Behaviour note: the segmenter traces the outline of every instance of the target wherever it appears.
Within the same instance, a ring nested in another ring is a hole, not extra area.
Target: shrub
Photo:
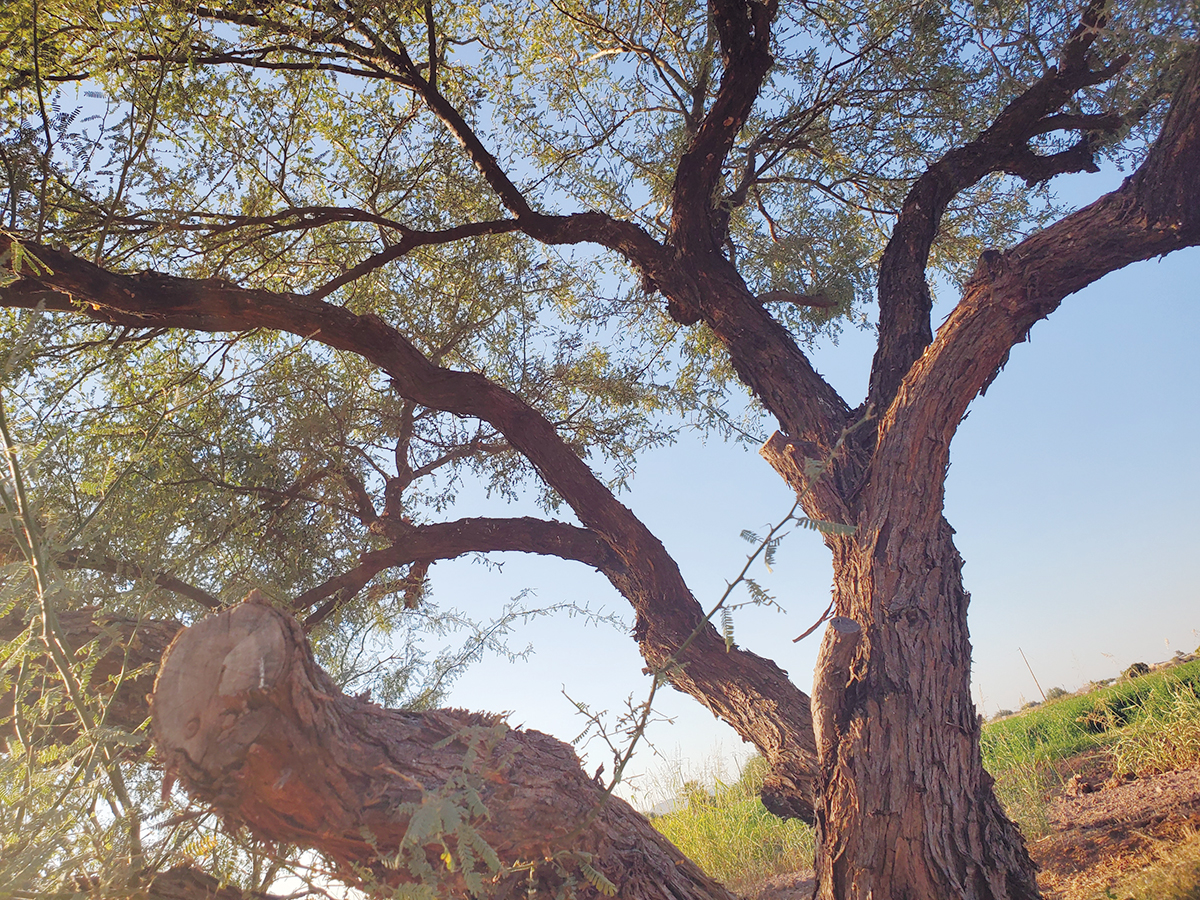
[[[1069,696],[1069,692],[1060,687],[1053,687],[1046,693],[1046,700],[1054,700]]]
[[[1001,719],[1006,718],[1015,714],[1013,710],[1009,709],[1000,709],[992,717],[991,721],[995,722]]]
[[[1145,662],[1135,662],[1122,672],[1123,676],[1128,679],[1134,679],[1145,675],[1150,672],[1150,668]]]

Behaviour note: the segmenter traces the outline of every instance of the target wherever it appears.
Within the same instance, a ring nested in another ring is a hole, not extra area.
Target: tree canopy
[[[156,668],[170,623],[190,624],[255,592],[298,618],[338,689],[372,689],[383,704],[431,711],[456,673],[528,611],[510,606],[492,623],[465,623],[427,591],[439,559],[514,550],[569,559],[600,570],[633,607],[634,633],[651,672],[697,698],[757,745],[771,766],[763,797],[773,812],[815,820],[827,838],[821,897],[853,896],[837,861],[863,857],[833,814],[855,744],[879,717],[872,690],[896,691],[907,668],[956,673],[903,714],[958,724],[956,738],[913,755],[978,787],[962,815],[981,828],[955,850],[1009,878],[970,876],[972,896],[1034,896],[1028,860],[980,774],[962,588],[940,497],[953,428],[1035,322],[1103,273],[1198,241],[1196,8],[1188,3],[742,2],[379,3],[372,0],[235,0],[217,3],[14,0],[0,9],[0,216],[2,404],[10,469],[4,479],[4,689],[9,701],[0,859],[26,893],[95,883],[116,892],[208,852],[214,874],[266,886],[280,862],[209,817],[157,812],[137,706],[109,722],[118,682]],[[616,497],[642,453],[690,427],[741,440],[749,422],[776,435],[763,449],[834,552],[836,613],[811,703],[778,668],[717,633],[660,543]],[[878,329],[868,397],[844,399],[812,369],[805,348],[847,326]],[[1053,176],[1105,165],[1133,173],[1120,189],[1069,215],[1050,192]],[[462,650],[427,659],[405,635],[466,625]],[[462,485],[483,483],[495,503],[478,518],[449,518]],[[935,338],[932,291],[963,297]],[[544,518],[505,516],[505,499],[537,495]],[[605,887],[580,868],[583,892]]]

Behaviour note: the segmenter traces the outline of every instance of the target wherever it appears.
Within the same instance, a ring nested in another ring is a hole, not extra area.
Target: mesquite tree
[[[137,615],[191,621],[257,590],[301,621],[323,665],[346,669],[351,638],[422,616],[436,561],[499,550],[553,555],[599,569],[631,606],[646,667],[726,720],[769,761],[762,799],[773,812],[816,823],[819,898],[1036,898],[1033,864],[981,766],[960,560],[941,509],[950,442],[963,415],[1037,321],[1107,271],[1200,242],[1200,70],[1193,8],[1187,3],[812,3],[747,0],[463,4],[342,0],[123,3],[18,0],[3,11],[2,254],[11,445],[30,472],[27,501],[14,467],[3,503],[19,528],[5,556],[37,574],[29,616],[71,698],[68,622],[52,607],[111,596],[114,586],[148,585]],[[522,872],[532,888],[645,896],[723,896],[619,807],[596,809],[570,755],[550,784],[580,823],[544,836],[488,832],[479,822],[536,822],[520,760],[558,752],[485,719],[388,711],[338,693],[286,617],[252,640],[238,611],[222,613],[216,663],[181,637],[156,694],[160,765],[235,826],[321,851],[365,885],[444,869],[446,891],[514,890]],[[639,455],[683,419],[727,429],[721,403],[741,384],[778,430],[761,450],[814,521],[830,523],[836,618],[826,630],[810,699],[772,662],[726,642],[703,613],[666,549],[612,491]],[[854,407],[813,370],[804,348],[877,305],[878,342],[866,398]],[[532,485],[549,510],[565,503],[579,524],[547,518],[440,518],[466,475],[506,496]],[[1057,174],[1096,171],[1106,159],[1132,167],[1120,188],[1064,216],[1044,188]],[[424,795],[472,812],[417,833],[418,853],[401,840]],[[102,631],[135,662],[137,618],[112,599]],[[101,731],[80,695],[78,721],[49,721],[47,733],[68,744]],[[134,818],[138,800],[113,752],[103,758],[124,816]],[[962,297],[935,335],[930,320],[933,276]],[[396,676],[376,678],[388,699],[431,701]],[[425,749],[413,771],[383,748],[396,741]],[[227,727],[236,739],[209,752],[200,738]],[[434,757],[452,744],[464,766],[457,776]],[[111,721],[139,719],[131,699]],[[477,865],[452,872],[455,852]]]

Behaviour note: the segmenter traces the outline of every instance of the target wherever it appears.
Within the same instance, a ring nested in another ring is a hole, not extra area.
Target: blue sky
[[[1044,691],[1111,677],[1133,661],[1156,662],[1199,646],[1200,472],[1197,468],[1200,307],[1200,250],[1193,249],[1118,271],[1071,298],[1050,319],[1037,325],[984,397],[976,399],[953,444],[945,510],[964,558],[973,645],[974,699],[985,716],[1041,696],[1019,652],[1023,651]],[[762,530],[785,515],[792,501],[784,483],[749,449],[691,436],[645,456],[624,500],[664,542],[702,604],[711,605],[742,565],[750,546],[738,537],[742,529]],[[515,647],[531,641],[535,652],[526,662],[489,660],[468,671],[449,697],[452,706],[512,712],[511,721],[571,740],[586,724],[563,694],[616,714],[650,687],[633,640],[621,630],[563,617],[537,621],[513,639]],[[815,534],[800,531],[782,545],[772,574],[759,565],[754,573],[787,611],[744,607],[734,617],[738,644],[778,662],[801,688],[809,689],[820,634],[792,644],[827,605],[832,574],[828,553]],[[498,612],[504,601],[528,587],[544,605],[568,599],[627,614],[627,606],[601,576],[576,564],[509,554],[500,573],[470,562],[440,563],[433,572],[436,599],[482,617]],[[667,690],[655,706],[675,723],[654,724],[649,736],[659,753],[699,765],[716,752],[730,757],[749,753],[735,733],[690,698]],[[853,406],[863,397],[873,345],[872,333],[852,331],[813,352],[814,363]],[[608,760],[608,751],[596,742],[581,748],[591,768]],[[660,767],[652,752],[642,751],[632,767],[634,775]],[[503,514],[493,505],[460,503],[461,514]],[[935,310],[935,325],[950,310]]]

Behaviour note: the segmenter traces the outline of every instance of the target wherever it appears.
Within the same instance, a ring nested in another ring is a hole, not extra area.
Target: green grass
[[[1170,698],[1153,706],[1121,732],[1112,746],[1112,752],[1119,770],[1143,773],[1157,773],[1200,765],[1200,693],[1195,684],[1182,684]]]
[[[985,725],[981,740],[985,765],[996,781],[996,792],[1008,813],[1034,840],[1048,830],[1047,810],[1050,791],[1059,784],[1055,763],[1088,750],[1113,752],[1119,769],[1146,773],[1200,763],[1200,660],[1196,661],[1114,684],[1084,695],[1059,696],[1017,715]],[[781,820],[768,813],[757,798],[766,764],[754,757],[732,785],[718,779],[712,792],[695,781],[686,781],[678,771],[669,777],[678,808],[653,820],[656,827],[710,875],[738,890],[769,877],[811,867],[814,848],[813,830],[799,822]],[[1200,900],[1199,893],[1138,893],[1145,890],[1165,891],[1165,887],[1131,887],[1122,897]],[[1185,883],[1192,868],[1184,866],[1161,877]]]
[[[996,780],[996,793],[1010,815],[1031,838],[1046,833],[1046,794],[1058,782],[1054,763],[1092,749],[1112,752],[1118,769],[1145,773],[1175,768],[1200,759],[1200,659],[1179,666],[1116,683],[1087,694],[1064,696],[984,727],[981,740],[985,766]]]
[[[983,747],[985,764],[1003,761],[1015,753],[1025,758],[1062,759],[1089,750],[1107,747],[1116,741],[1122,730],[1151,714],[1170,706],[1180,689],[1200,690],[1200,659],[1186,664],[1126,681],[1122,681],[1084,695],[1073,695],[1049,701],[1023,713],[985,726],[983,730]]]
[[[812,829],[797,820],[784,821],[769,813],[757,797],[766,767],[761,758],[755,757],[748,762],[738,780],[731,785],[718,782],[711,793],[694,781],[683,783],[677,790],[677,810],[653,818],[654,826],[708,874],[736,890],[774,875],[795,872],[812,866],[815,839]]]

